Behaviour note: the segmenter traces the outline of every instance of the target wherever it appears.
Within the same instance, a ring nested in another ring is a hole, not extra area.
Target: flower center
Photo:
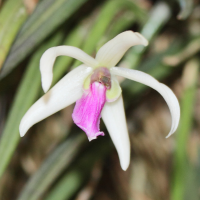
[[[111,87],[111,75],[109,69],[108,69],[104,67],[100,67],[96,69],[95,69],[92,75],[91,76],[91,84],[95,82],[98,82],[102,84],[109,90]]]

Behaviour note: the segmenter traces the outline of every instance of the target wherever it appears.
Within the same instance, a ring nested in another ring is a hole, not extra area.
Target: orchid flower
[[[130,161],[130,144],[123,104],[123,100],[121,92],[121,88],[115,76],[121,76],[144,84],[151,87],[156,90],[162,95],[169,107],[172,119],[171,129],[167,137],[174,133],[178,126],[180,115],[180,109],[178,101],[171,89],[159,82],[151,76],[141,71],[118,67],[115,66],[120,60],[128,49],[135,45],[142,45],[147,46],[148,42],[141,34],[131,31],[127,31],[118,35],[100,48],[95,59],[76,47],[68,46],[61,46],[53,47],[44,52],[40,61],[40,65],[42,88],[46,94],[43,96],[35,103],[31,107],[26,113],[22,119],[20,125],[20,133],[21,137],[24,136],[28,129],[36,123],[40,121],[75,102],[76,104],[72,116],[74,123],[84,131],[90,141],[97,138],[97,136],[105,134],[99,130],[100,118],[101,116],[105,124],[118,153],[122,169],[125,170],[128,168]],[[69,56],[74,58],[80,60],[83,64],[74,69],[66,75],[53,87],[49,90],[52,82],[53,74],[53,67],[56,57],[62,55]]]

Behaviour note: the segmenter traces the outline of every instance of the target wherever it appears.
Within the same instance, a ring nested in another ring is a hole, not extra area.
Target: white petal
[[[100,66],[112,67],[116,65],[120,60],[128,49],[133,46],[138,45],[142,45],[146,46],[148,45],[148,41],[140,34],[136,32],[131,31],[127,31],[118,35],[114,38],[101,47],[97,54],[95,59],[98,61]]]
[[[46,92],[47,92],[51,85],[53,77],[53,67],[56,57],[59,56],[63,55],[64,56],[69,56],[79,60],[88,66],[93,67],[95,67],[97,64],[96,60],[78,48],[70,46],[59,46],[55,47],[52,47],[45,51],[40,60],[40,67],[41,75],[42,87],[45,93]]]
[[[162,86],[165,91],[167,95],[166,94],[166,98],[170,98],[170,106],[168,102],[168,106],[169,106],[172,117],[172,121],[173,121],[174,121],[174,125],[172,126],[170,131],[168,135],[165,137],[167,138],[171,136],[176,130],[178,127],[179,122],[180,118],[180,108],[179,103],[176,97],[170,88],[165,85],[161,83],[159,84]],[[173,116],[174,116],[174,120],[173,120]]]
[[[142,83],[151,87],[156,90],[162,95],[169,107],[172,119],[172,122],[171,129],[168,135],[166,136],[168,137],[173,134],[176,130],[178,126],[180,117],[180,108],[179,103],[176,97],[170,88],[163,84],[157,81],[156,79],[149,75],[143,72],[136,70],[127,69],[118,67],[114,67],[111,69],[111,73],[116,74],[114,75],[122,76],[129,79]]]
[[[115,101],[113,102],[107,102],[104,107],[101,114],[104,122],[107,128],[111,138],[115,146],[119,156],[121,166],[124,171],[128,168],[130,161],[130,144],[125,115],[124,110],[122,95]]]
[[[92,71],[92,68],[88,67],[84,65],[81,65],[70,72],[55,85],[50,91],[40,98],[37,102],[33,104],[29,110],[26,113],[22,119],[20,125],[20,129],[19,127],[21,137],[24,136],[28,129],[36,123],[42,120],[60,110],[75,102],[77,100],[82,97],[82,86],[85,79]]]

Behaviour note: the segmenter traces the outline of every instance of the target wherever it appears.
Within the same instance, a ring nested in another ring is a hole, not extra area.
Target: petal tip
[[[42,88],[45,94],[49,89],[49,86],[42,84]]]
[[[170,132],[168,134],[165,138],[169,138],[173,133],[174,135],[175,130],[176,132],[177,127],[175,128],[171,128]]]
[[[172,132],[170,132],[165,138],[167,139],[168,138],[174,133]]]
[[[45,76],[43,75],[41,80],[42,86],[43,91],[46,93],[49,89],[51,85],[53,77],[53,75],[51,74],[47,74],[46,72]]]
[[[147,46],[149,42],[147,40],[144,36],[137,32],[135,32],[135,35],[139,37],[141,40],[143,45],[146,46]]]
[[[127,38],[129,37],[131,40],[132,41],[134,41],[134,46],[135,45],[141,45],[147,46],[148,45],[148,41],[147,40],[144,36],[137,32],[135,32],[131,30],[130,31],[126,31],[121,34],[124,34],[124,37]],[[137,42],[137,44],[135,42],[136,40]]]
[[[20,132],[20,137],[22,137],[26,134],[25,133]]]
[[[25,129],[23,129],[21,124],[20,123],[19,129],[20,137],[23,137],[26,133],[27,132],[23,130]]]
[[[130,162],[129,160],[128,162],[124,162],[120,163],[122,170],[125,171],[128,169]]]

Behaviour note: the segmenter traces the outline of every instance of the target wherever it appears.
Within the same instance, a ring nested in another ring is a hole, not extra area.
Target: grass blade
[[[189,171],[187,151],[187,143],[192,126],[193,122],[193,115],[195,99],[197,88],[198,73],[199,65],[199,61],[197,60],[190,60],[186,65],[184,73],[183,82],[185,87],[184,90],[183,96],[181,100],[181,116],[179,128],[177,132],[177,145],[175,154],[174,159],[174,173],[172,191],[171,195],[171,199],[174,200],[184,199],[186,186],[186,178],[187,174]],[[190,74],[190,76],[187,75]]]
[[[97,52],[98,50],[102,45],[101,41],[102,37],[105,33],[107,29],[111,23],[115,15],[122,10],[125,9],[133,11],[137,11],[136,12],[135,16],[138,13],[144,13],[144,11],[135,4],[128,1],[127,0],[123,1],[113,1],[111,0],[104,4],[96,22],[90,33],[85,41],[84,46],[83,44],[82,50],[91,55],[94,51],[96,47]],[[80,65],[80,61],[76,61],[73,67]],[[145,16],[144,14],[142,19],[144,19],[146,15]]]
[[[199,46],[200,41],[200,37],[194,37],[196,38],[192,38],[187,42],[184,43],[185,47],[183,47],[180,51],[175,54],[166,56],[163,60],[165,64],[172,66],[176,66],[180,64],[196,54],[200,51],[200,44]]]
[[[0,70],[4,62],[12,44],[15,38],[18,31],[25,20],[27,18],[28,14],[24,5],[23,0],[8,0],[4,5],[0,13]]]
[[[178,0],[178,1],[180,5],[181,10],[177,17],[177,18],[181,20],[186,20],[184,19],[188,18],[191,13],[194,6],[193,5],[194,1],[193,3],[193,0]]]
[[[45,199],[46,200],[55,200],[53,199],[60,200],[67,200],[71,198],[74,194],[79,189],[91,172],[92,167],[94,166],[95,162],[103,158],[109,153],[112,148],[112,144],[109,142],[108,138],[106,138],[95,142],[95,146],[93,143],[93,146],[88,149],[88,151],[81,155],[81,157],[68,171],[64,176],[56,185],[50,192]],[[94,157],[94,153],[95,151],[95,155]]]
[[[49,156],[44,162],[40,168],[32,177],[26,185],[19,197],[18,200],[36,200],[40,198],[41,196],[46,190],[51,183],[55,180],[60,173],[62,173],[62,170],[68,166],[77,154],[79,151],[81,144],[85,141],[86,137],[85,138],[82,134],[78,136],[71,139],[69,139],[56,148],[53,153],[49,155]]]
[[[166,3],[162,2],[160,2],[155,5],[151,11],[148,21],[144,25],[141,31],[141,34],[150,42],[156,35],[162,27],[166,24],[169,19],[171,15],[170,9],[168,5]],[[146,48],[148,48],[148,46],[146,47],[139,46],[133,48],[127,53],[123,59],[123,63],[131,68],[136,68],[138,65],[140,61],[142,55]]]
[[[34,12],[24,25],[11,49],[11,50],[5,62],[0,76],[1,78],[5,76],[21,61],[40,43],[51,34],[54,30],[74,13],[81,5],[88,0],[55,0],[57,1],[51,0],[42,0],[38,5]]]
[[[8,118],[5,125],[0,142],[0,156],[1,160],[0,165],[0,177],[1,177],[14,151],[19,141],[20,136],[19,135],[19,124],[23,116],[28,109],[36,99],[38,94],[40,90],[40,77],[39,66],[38,68],[40,58],[44,51],[48,48],[57,45],[60,41],[63,35],[59,34],[54,37],[49,43],[41,47],[35,54],[30,62],[30,63],[25,73],[21,82],[9,113]]]

